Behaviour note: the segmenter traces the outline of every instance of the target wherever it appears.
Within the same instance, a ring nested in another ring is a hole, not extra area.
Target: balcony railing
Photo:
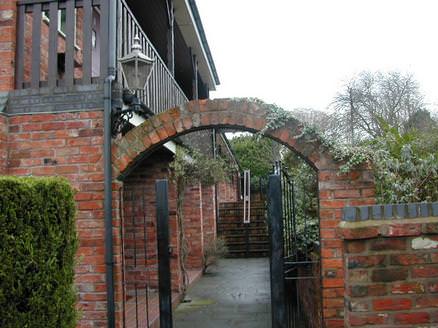
[[[42,0],[19,0],[17,4],[16,80],[16,89],[51,87],[95,84],[102,82],[108,71],[108,42],[109,38],[108,23],[108,1],[94,0],[68,0],[64,1]],[[154,68],[149,81],[145,88],[140,94],[141,100],[152,110],[157,113],[185,102],[187,98],[160,57],[124,0],[117,0],[117,50],[117,58],[121,58],[130,51],[132,39],[137,34],[140,38],[144,53],[155,60]],[[125,86],[119,65],[117,72],[117,81],[121,86]]]
[[[139,36],[143,51],[146,55],[155,60],[155,64],[148,83],[140,95],[141,100],[156,113],[160,112],[183,103],[187,101],[187,98],[173,77],[171,73],[148,38],[146,34],[142,29],[139,23],[130,9],[125,0],[118,0],[118,33],[117,38],[118,42],[117,57],[121,58],[130,52],[134,36]],[[118,68],[118,80],[124,86],[126,86],[119,63]]]

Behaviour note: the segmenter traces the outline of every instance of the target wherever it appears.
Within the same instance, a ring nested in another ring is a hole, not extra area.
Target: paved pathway
[[[270,299],[269,268],[269,261],[266,257],[259,259],[221,259],[217,267],[210,269],[211,273],[205,275],[188,290],[187,298],[192,302],[180,304],[174,313],[175,328],[267,328],[271,328]]]

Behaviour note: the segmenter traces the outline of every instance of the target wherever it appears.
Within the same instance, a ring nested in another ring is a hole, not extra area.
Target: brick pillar
[[[121,201],[123,193],[122,194],[123,183],[119,181],[115,180],[112,185],[113,193],[113,237],[114,271],[115,306],[116,310],[115,316],[116,318],[116,327],[123,327],[123,279],[122,237],[121,214],[122,214]]]
[[[202,186],[202,201],[203,223],[204,244],[204,248],[209,241],[216,239],[216,214],[215,191],[215,185],[211,186]]]
[[[203,227],[202,204],[202,187],[198,184],[187,188],[184,197],[184,224],[185,234],[189,247],[189,252],[186,263],[187,269],[200,269],[202,266],[203,244]]]
[[[8,146],[7,142],[8,124],[8,120],[6,116],[1,114],[0,115],[0,174],[6,174],[7,172],[6,168],[7,168]]]
[[[2,0],[0,3],[0,91],[8,91],[14,89],[15,61],[16,26],[16,0]]]
[[[342,210],[345,206],[366,205],[375,203],[375,197],[374,180],[370,171],[365,168],[353,171],[348,174],[339,175],[339,171],[336,167],[332,169],[318,171],[319,189],[321,254],[322,257],[321,262],[323,293],[323,315],[325,327],[329,328],[344,327],[344,282],[345,274],[343,266],[343,241],[337,234],[336,229],[342,218]]]

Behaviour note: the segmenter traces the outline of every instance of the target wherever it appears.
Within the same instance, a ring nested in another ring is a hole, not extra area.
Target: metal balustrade
[[[118,42],[117,57],[121,58],[130,52],[134,36],[139,36],[143,51],[146,55],[155,60],[154,66],[150,77],[145,89],[140,92],[139,97],[154,113],[158,113],[188,101],[188,100],[169,70],[150,41],[127,4],[124,0],[119,0],[118,5],[118,34],[117,38]],[[126,84],[121,73],[121,68],[118,64],[118,80],[124,87]]]

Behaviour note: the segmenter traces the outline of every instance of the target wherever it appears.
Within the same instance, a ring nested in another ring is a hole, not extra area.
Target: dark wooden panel
[[[39,88],[40,76],[41,49],[40,47],[41,39],[41,25],[42,17],[41,4],[35,4],[33,9],[32,20],[33,18],[32,25],[32,49],[31,72],[31,88]]]
[[[25,33],[25,6],[18,6],[18,11],[17,16],[18,14],[17,25],[17,34],[16,57],[16,89],[23,89],[24,75],[24,55]]]
[[[61,9],[66,9],[66,2],[60,2],[57,0],[22,0],[17,2],[18,5],[28,5],[25,9],[27,13],[31,13],[33,10],[32,4],[42,4],[42,10],[46,11],[50,9],[50,3],[54,2],[58,3],[58,8]],[[76,0],[75,8],[79,8],[83,7],[83,4],[85,0]],[[92,0],[92,2],[93,6],[97,6],[100,5],[100,0]]]
[[[65,66],[65,73],[64,77],[66,85],[69,86],[73,85],[74,79],[74,65],[75,43],[75,5],[74,0],[68,0],[66,10],[66,35]]]
[[[50,10],[49,15],[50,19],[49,28],[49,56],[48,61],[49,65],[48,70],[48,83],[50,87],[55,87],[57,83],[58,53],[57,55],[58,39],[58,2],[50,2]]]
[[[83,11],[84,12],[83,19],[83,80],[83,84],[91,84],[92,66],[92,17],[93,13],[92,2],[91,0],[84,0],[84,4]]]

